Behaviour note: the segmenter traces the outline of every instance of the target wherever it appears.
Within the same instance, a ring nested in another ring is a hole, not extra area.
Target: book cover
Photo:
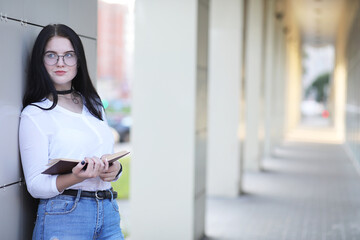
[[[82,161],[83,160],[71,159],[62,158],[58,159],[52,159],[47,165],[49,166],[46,170],[41,173],[44,174],[51,174],[49,175],[62,174],[70,173],[72,172],[72,168],[76,166],[78,163]],[[107,157],[109,164],[110,165],[115,161],[120,159],[130,153],[129,151],[122,151],[112,154],[111,154]],[[87,164],[85,164],[83,169],[86,169]]]

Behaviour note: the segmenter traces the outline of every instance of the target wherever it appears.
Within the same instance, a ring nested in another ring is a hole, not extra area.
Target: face
[[[71,83],[73,79],[77,73],[77,67],[76,58],[75,54],[74,49],[69,39],[63,37],[53,36],[48,42],[45,48],[44,65],[46,69],[52,80],[56,90],[69,90],[71,87]],[[57,55],[60,56],[56,63]]]

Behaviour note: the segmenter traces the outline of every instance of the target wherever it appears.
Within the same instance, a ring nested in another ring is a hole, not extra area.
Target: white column
[[[275,59],[275,64],[274,83],[272,91],[273,91],[274,101],[273,120],[272,133],[274,146],[281,144],[284,138],[285,108],[284,110],[285,92],[285,73],[286,69],[285,52],[286,51],[284,42],[285,42],[283,30],[283,26],[281,21],[277,19],[276,24],[275,32],[276,36]]]
[[[281,143],[283,142],[285,138],[286,124],[286,104],[287,98],[286,100],[287,93],[286,93],[288,82],[287,76],[288,66],[287,52],[288,50],[286,47],[286,36],[283,30],[282,32],[280,44],[281,61],[280,65],[281,69],[280,73],[281,75],[279,79],[280,80],[279,87],[279,94],[278,96],[280,97],[279,102],[279,123],[280,129],[279,133],[280,133],[279,139]]]
[[[285,43],[286,53],[286,69],[284,94],[286,101],[284,101],[284,116],[285,114],[284,134],[285,136],[296,128],[300,122],[301,114],[300,110],[302,94],[302,67],[301,56],[302,58],[301,49],[302,49],[300,41],[294,38],[298,36],[296,33],[297,30],[294,25],[292,28],[293,32],[291,36],[288,36]]]
[[[135,52],[135,76],[133,88],[133,117],[131,177],[130,201],[131,211],[131,227],[130,232],[132,240],[153,239],[162,240],[183,240],[200,239],[204,234],[206,149],[207,127],[207,86],[208,12],[209,6],[207,0],[166,1],[136,0]]]
[[[272,149],[271,134],[272,122],[272,116],[274,109],[273,107],[274,103],[274,96],[272,95],[272,91],[274,83],[274,71],[275,63],[274,65],[275,56],[274,58],[275,40],[275,20],[276,22],[275,13],[275,0],[268,0],[266,3],[266,23],[265,62],[264,70],[265,70],[264,78],[265,108],[265,119],[264,124],[265,126],[264,146],[264,158],[270,157]]]
[[[263,75],[263,0],[252,0],[247,2],[246,50],[245,63],[246,67],[245,76],[246,114],[246,135],[244,145],[244,161],[246,169],[256,170],[260,170],[260,156],[261,158],[259,139],[259,118],[261,117],[260,113],[261,107],[260,97],[261,91],[261,83]]]
[[[237,196],[241,189],[241,174],[240,151],[240,145],[238,133],[239,126],[240,98],[241,65],[243,14],[243,0],[212,0],[210,14],[209,81],[209,101],[208,116],[209,120],[208,149],[207,193],[210,195],[227,196]]]

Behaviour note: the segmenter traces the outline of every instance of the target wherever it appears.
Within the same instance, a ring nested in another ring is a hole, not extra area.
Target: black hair
[[[78,60],[77,65],[78,66],[77,73],[72,82],[72,88],[81,94],[84,100],[84,104],[92,115],[101,120],[103,120],[102,111],[103,106],[101,100],[92,83],[88,72],[84,49],[81,41],[78,35],[68,26],[61,24],[50,24],[43,28],[35,41],[28,70],[28,73],[25,92],[23,99],[23,108],[29,105],[34,105],[44,110],[51,110],[57,105],[58,99],[58,95],[51,79],[44,65],[43,60],[46,45],[51,38],[55,36],[58,36],[66,38],[71,42]],[[43,108],[33,103],[39,102],[51,94],[53,97],[53,104],[48,108]]]

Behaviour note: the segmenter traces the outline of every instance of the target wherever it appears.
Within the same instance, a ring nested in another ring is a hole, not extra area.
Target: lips
[[[55,71],[55,74],[59,76],[61,76],[65,74],[67,72],[65,71]]]

